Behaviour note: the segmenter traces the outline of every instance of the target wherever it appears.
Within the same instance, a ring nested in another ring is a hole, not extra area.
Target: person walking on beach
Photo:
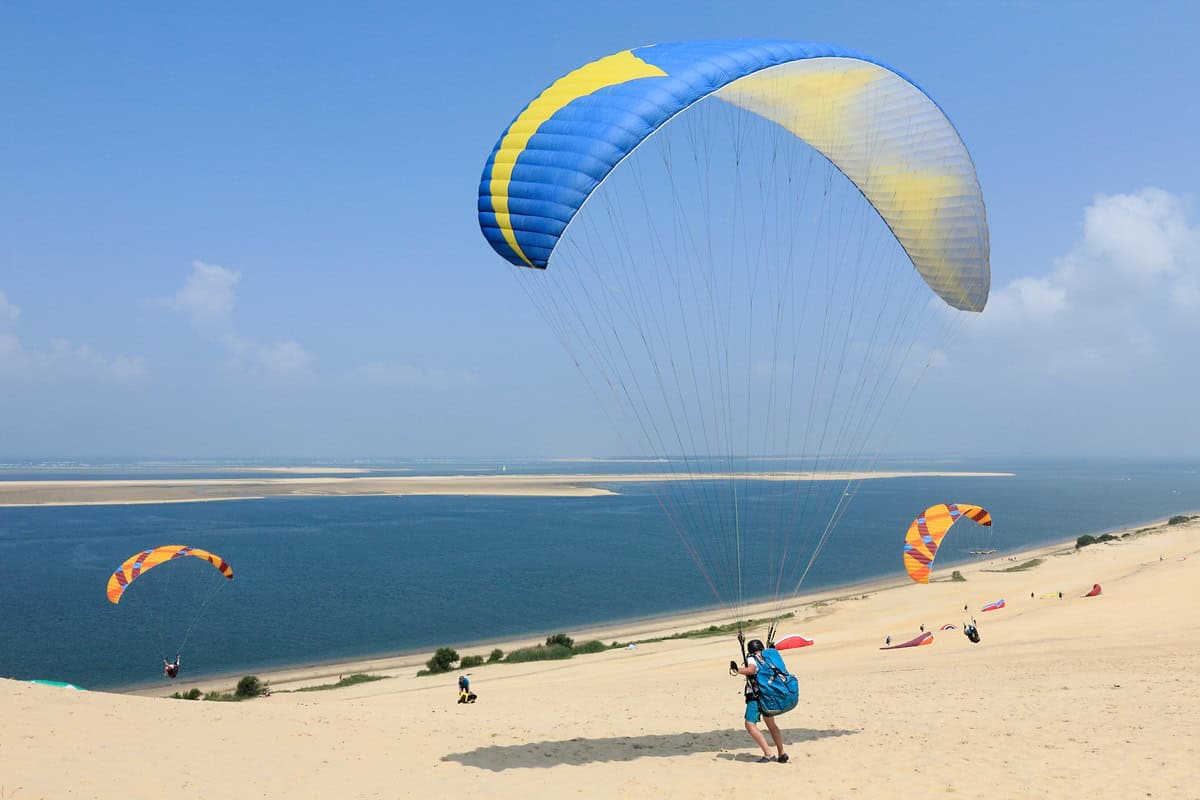
[[[764,753],[757,763],[769,763],[773,761],[785,764],[789,758],[784,749],[781,732],[773,716],[763,715],[758,701],[759,691],[756,677],[758,669],[756,655],[764,650],[764,645],[759,639],[753,639],[748,642],[746,650],[749,657],[745,666],[739,667],[735,661],[730,662],[730,673],[744,675],[747,681],[744,689],[745,701],[745,728]],[[772,757],[765,737],[757,725],[760,719],[764,720],[773,740],[777,753],[777,757]]]

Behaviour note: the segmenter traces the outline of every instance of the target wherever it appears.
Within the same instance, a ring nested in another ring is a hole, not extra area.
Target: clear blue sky
[[[1195,455],[1200,445],[1194,409],[1200,386],[1200,234],[1196,34],[1200,12],[1184,3],[788,3],[429,3],[416,10],[403,3],[5,3],[0,15],[0,456],[308,457],[609,454],[608,425],[559,345],[479,233],[473,208],[483,160],[513,114],[557,76],[607,53],[655,41],[765,37],[834,42],[876,56],[914,78],[949,112],[975,158],[991,222],[994,317],[965,333],[951,364],[970,368],[932,377],[935,397],[897,438],[896,450],[942,453]],[[953,433],[943,445],[929,445],[934,422]]]

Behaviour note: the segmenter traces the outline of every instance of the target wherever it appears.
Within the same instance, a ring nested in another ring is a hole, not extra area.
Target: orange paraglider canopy
[[[108,581],[106,593],[109,601],[115,604],[119,602],[127,586],[146,571],[173,559],[188,556],[203,559],[217,569],[229,579],[233,578],[233,570],[220,556],[198,548],[180,545],[167,545],[143,551],[127,559],[113,574]]]
[[[912,522],[906,534],[903,555],[904,566],[912,580],[921,583],[929,583],[931,567],[942,540],[956,522],[964,516],[984,526],[992,526],[992,519],[989,512],[979,506],[951,504],[939,504],[928,508]]]

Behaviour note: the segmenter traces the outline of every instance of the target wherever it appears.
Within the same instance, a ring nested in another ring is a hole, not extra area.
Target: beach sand
[[[742,727],[741,681],[726,672],[737,646],[732,637],[663,641],[555,662],[486,666],[472,670],[475,705],[456,705],[455,674],[415,678],[422,657],[313,668],[270,676],[273,695],[243,703],[188,702],[154,697],[67,690],[3,680],[0,690],[0,798],[348,798],[449,797],[728,798],[750,791],[807,798],[940,796],[970,798],[1200,798],[1200,608],[1194,598],[1200,575],[1200,520],[1078,550],[1068,546],[961,567],[966,582],[893,583],[845,589],[787,607],[798,615],[780,628],[815,638],[816,646],[784,653],[802,688],[800,708],[780,718],[790,763],[755,765],[759,753]],[[704,627],[728,615],[704,613],[571,633],[577,638],[627,639]],[[331,691],[286,694],[280,689],[327,682],[357,671],[394,675],[390,679]],[[921,624],[936,634],[933,646],[885,652],[878,650],[889,633],[898,642],[916,635]],[[941,624],[962,624],[964,602],[978,621],[983,642],[976,645]],[[1023,572],[990,571],[1019,565],[1035,554],[1045,561]],[[1006,608],[981,614],[984,603],[1004,597]],[[1096,581],[1104,588],[1099,597],[1081,597]],[[1063,600],[1038,597],[1063,591]]]
[[[288,496],[402,496],[406,495],[583,497],[614,494],[600,485],[609,484],[692,480],[688,474],[635,473],[631,474],[391,476],[203,479],[55,480],[24,480],[0,481],[0,507],[106,505],[212,501]],[[714,473],[704,476],[708,480],[857,480],[908,477],[1009,477],[1012,473],[918,471],[902,472],[780,472],[756,473]]]

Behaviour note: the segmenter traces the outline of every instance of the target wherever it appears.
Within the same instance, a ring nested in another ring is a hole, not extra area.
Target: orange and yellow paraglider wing
[[[929,508],[912,522],[906,534],[903,555],[905,568],[912,580],[921,583],[929,583],[930,568],[942,539],[952,523],[948,507],[944,503]]]
[[[202,549],[181,545],[167,545],[143,551],[130,557],[113,573],[108,582],[106,590],[107,599],[117,605],[126,587],[134,580],[152,568],[175,558],[190,556],[205,560],[217,569],[229,579],[233,578],[232,568],[220,557]]]
[[[992,526],[991,514],[981,507],[971,505],[939,504],[929,508],[913,521],[906,534],[903,555],[904,565],[910,577],[916,582],[929,583],[930,570],[942,540],[951,527],[962,517],[966,517],[984,526]]]

